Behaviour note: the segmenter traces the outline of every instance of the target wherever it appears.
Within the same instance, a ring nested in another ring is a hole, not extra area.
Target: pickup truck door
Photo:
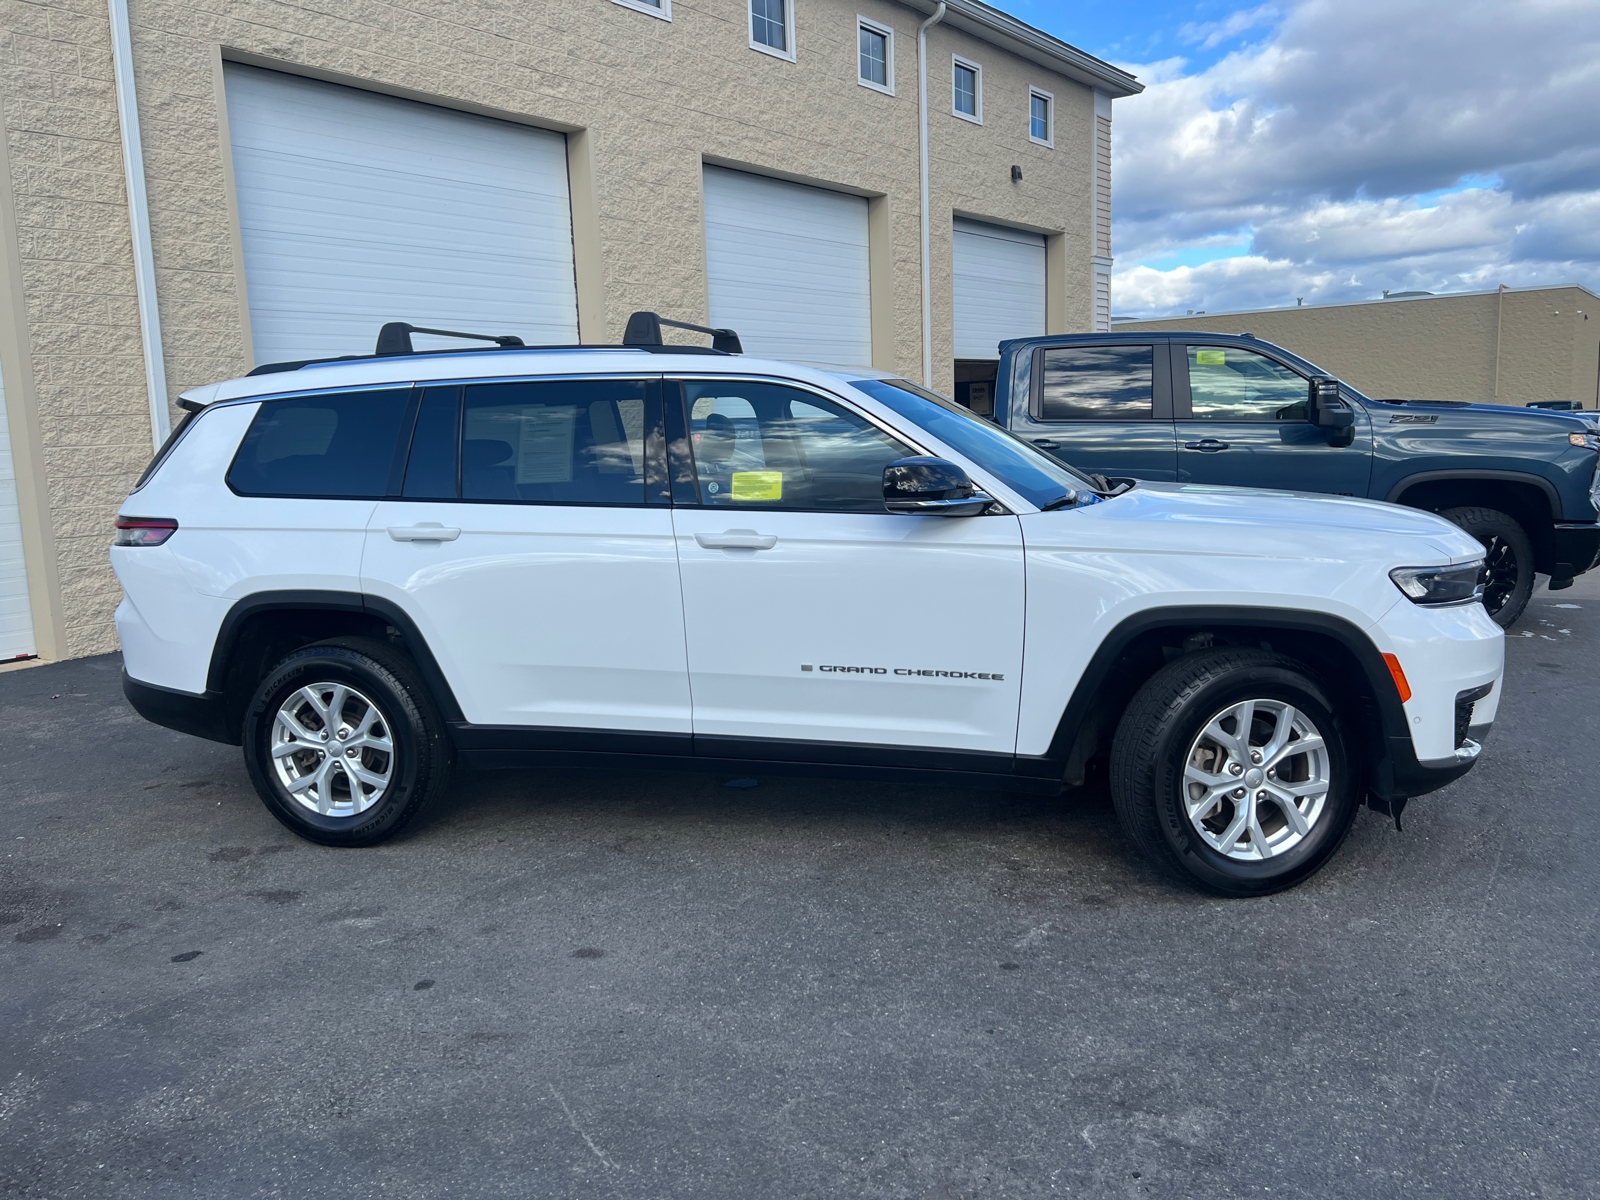
[[[673,382],[665,387],[668,438],[673,457],[673,516],[680,569],[697,755],[723,757],[771,755],[778,740],[784,757],[1009,771],[1014,756],[1022,660],[1024,603],[1023,547],[1018,519],[1009,515],[954,518],[889,514],[882,505],[882,468],[916,451],[837,399],[792,383],[745,378],[684,378],[676,408]],[[956,752],[929,764],[933,750]]]
[[[1366,496],[1371,471],[1372,443],[1370,420],[1360,404],[1350,403],[1356,419],[1349,444],[1309,422],[1309,379],[1265,353],[1230,345],[1186,344],[1176,340],[1171,345],[1174,404],[1176,409],[1178,479],[1182,482],[1245,486]]]
[[[1009,419],[1012,431],[1059,460],[1085,472],[1168,482],[1177,478],[1169,363],[1165,340],[1117,342],[1034,348],[1027,396],[1013,397]]]

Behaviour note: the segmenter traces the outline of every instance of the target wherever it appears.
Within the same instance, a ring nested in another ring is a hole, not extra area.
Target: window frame
[[[864,87],[891,96],[895,96],[894,32],[893,28],[858,14],[857,19],[857,49],[858,83]],[[863,29],[882,35],[885,39],[885,84],[879,84],[861,75],[860,33]]]
[[[755,25],[754,0],[745,0],[749,48],[787,62],[793,63],[797,61],[795,47],[796,38],[795,27],[795,0],[778,0],[783,6],[785,36],[787,47],[784,51],[755,39]]]
[[[1205,423],[1215,425],[1229,424],[1262,426],[1271,425],[1301,425],[1310,423],[1310,377],[1306,372],[1257,346],[1243,346],[1227,341],[1200,342],[1183,337],[1170,342],[1176,420]],[[1218,418],[1196,415],[1194,411],[1192,383],[1190,375],[1189,351],[1203,348],[1229,350],[1252,354],[1271,362],[1301,378],[1306,386],[1307,415],[1303,418]]]
[[[981,64],[957,54],[952,54],[952,115],[963,120],[979,125],[983,125],[983,70]],[[974,113],[969,114],[960,110],[957,106],[957,95],[955,87],[957,67],[962,67],[974,72]]]
[[[1052,93],[1035,86],[1030,86],[1029,93],[1028,131],[1029,140],[1033,143],[1054,150],[1055,97]],[[1033,135],[1033,122],[1032,105],[1035,98],[1044,100],[1046,107],[1046,137],[1042,139]]]
[[[202,412],[221,407],[234,407],[253,404],[258,406],[229,459],[223,482],[233,495],[246,500],[296,500],[370,503],[387,498],[402,485],[405,464],[408,459],[420,396],[413,381],[303,389],[234,399],[208,405]],[[328,396],[393,390],[404,394],[403,407],[383,497],[318,494],[242,492],[234,485],[232,475],[256,422],[260,417],[260,406],[277,401],[301,400]]]
[[[880,514],[845,510],[777,506],[769,504],[709,504],[700,493],[700,478],[690,435],[690,411],[685,384],[723,382],[780,386],[810,394],[857,417],[888,438],[908,448],[913,456],[945,456],[884,420],[843,397],[803,381],[775,376],[713,373],[670,374],[662,380],[662,406],[674,507],[718,511],[802,512],[836,516],[871,516]],[[884,509],[882,516],[896,516]]]
[[[672,0],[659,0],[659,4],[652,4],[647,0],[612,0],[614,4],[650,15],[668,22],[672,22],[671,9]]]
[[[1164,340],[1144,338],[1120,339],[1112,337],[1103,341],[1036,346],[1030,356],[1030,373],[1026,425],[1043,429],[1071,426],[1091,426],[1115,423],[1170,424],[1175,420],[1173,374],[1170,343]],[[1045,378],[1045,353],[1052,350],[1107,348],[1143,347],[1151,351],[1152,380],[1151,408],[1149,416],[1096,418],[1047,418],[1042,415]]]

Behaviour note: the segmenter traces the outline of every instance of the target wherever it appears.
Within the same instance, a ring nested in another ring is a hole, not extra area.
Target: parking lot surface
[[[1220,901],[1163,881],[1140,863],[1119,833],[1103,786],[1052,799],[869,783],[581,772],[459,774],[453,796],[384,848],[337,851],[301,842],[271,820],[247,783],[239,751],[146,725],[121,700],[116,656],[0,673],[0,1194],[9,1197],[890,1197],[929,1200],[1048,1196],[1593,1196],[1600,1192],[1600,790],[1594,771],[1600,740],[1600,582],[1590,575],[1564,593],[1538,593],[1508,643],[1507,693],[1484,761],[1459,784],[1410,805],[1402,831],[1367,810],[1331,866],[1299,890],[1261,901]]]

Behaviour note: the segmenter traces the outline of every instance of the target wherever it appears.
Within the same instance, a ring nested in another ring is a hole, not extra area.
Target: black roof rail
[[[501,348],[526,348],[522,338],[512,335],[489,335],[418,327],[402,322],[388,322],[381,327],[377,340],[374,356],[407,355],[416,353],[411,341],[411,334],[417,333],[493,342]]]
[[[390,357],[456,354],[471,352],[463,348],[416,350],[411,341],[411,334],[418,333],[494,342],[496,349],[579,350],[630,349],[660,354],[742,354],[742,347],[737,333],[730,329],[717,329],[662,318],[652,312],[636,312],[630,317],[622,346],[570,344],[528,346],[516,335],[488,335],[421,327],[402,322],[388,322],[381,327],[374,354],[352,354],[261,364],[247,373],[246,377],[295,371],[307,366]],[[664,344],[660,333],[663,325],[711,334],[713,338],[713,348]]]
[[[742,345],[738,334],[730,328],[715,328],[660,317],[656,312],[636,311],[629,317],[623,339],[624,346],[652,350],[664,346],[661,330],[662,325],[713,335],[713,351],[729,354],[743,354]]]

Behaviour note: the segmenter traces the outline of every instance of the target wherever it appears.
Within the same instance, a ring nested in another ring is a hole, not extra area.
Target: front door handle
[[[459,528],[445,527],[437,523],[423,522],[407,527],[388,527],[387,532],[391,539],[400,542],[440,542],[457,540],[462,532]]]
[[[1056,450],[1061,449],[1060,443],[1049,439],[1032,439],[1032,444],[1039,448],[1046,450]]]
[[[1201,440],[1184,444],[1186,449],[1204,452],[1214,452],[1228,449],[1230,444],[1211,437],[1207,437]]]
[[[717,534],[695,533],[695,538],[699,546],[706,549],[735,549],[764,550],[773,548],[778,542],[777,536],[760,534],[753,530],[736,529]]]

